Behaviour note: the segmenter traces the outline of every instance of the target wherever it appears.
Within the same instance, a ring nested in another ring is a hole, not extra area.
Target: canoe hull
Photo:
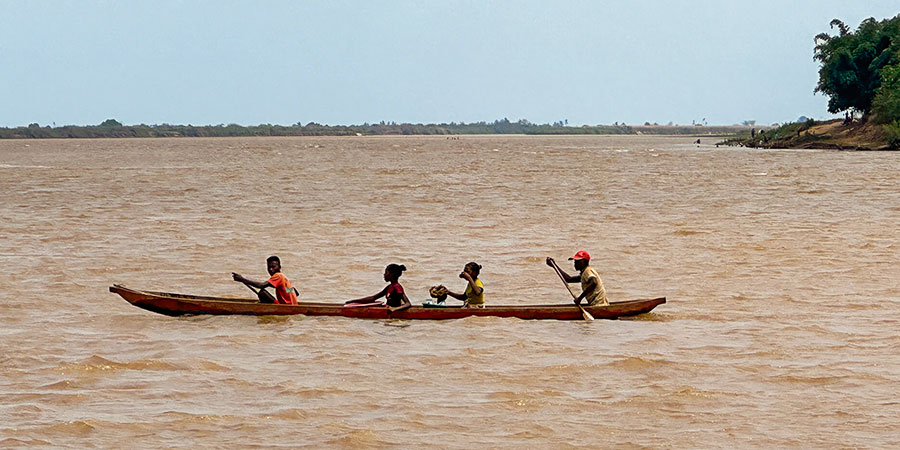
[[[119,285],[109,287],[110,292],[117,294],[133,305],[146,310],[170,316],[193,315],[286,315],[331,316],[371,319],[446,320],[475,316],[510,317],[529,320],[545,319],[554,320],[584,320],[581,312],[575,305],[493,305],[482,308],[426,308],[422,306],[414,306],[402,311],[391,312],[385,307],[360,307],[348,308],[339,303],[301,303],[294,305],[262,304],[255,299],[208,297],[130,289]],[[612,319],[646,313],[667,300],[660,298],[613,302],[607,306],[586,306],[586,310],[597,319]]]

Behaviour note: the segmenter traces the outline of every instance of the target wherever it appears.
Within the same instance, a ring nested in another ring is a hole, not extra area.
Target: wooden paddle
[[[576,294],[572,290],[568,283],[565,279],[563,275],[561,270],[555,262],[553,261],[553,267],[559,277],[563,282],[569,292],[572,296],[573,300],[577,298]],[[579,304],[576,304],[581,311],[585,321],[593,321],[594,319],[592,315],[588,312]]]
[[[274,297],[269,292],[264,289],[256,290],[250,285],[246,283],[242,283],[249,289],[256,294],[258,298],[260,303],[274,304],[276,301]]]

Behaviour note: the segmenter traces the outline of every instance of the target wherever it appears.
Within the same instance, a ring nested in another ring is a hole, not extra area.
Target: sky
[[[728,125],[752,119],[763,125],[797,120],[801,116],[828,119],[827,98],[814,92],[819,66],[812,58],[815,34],[832,31],[828,22],[837,17],[855,29],[868,16],[880,20],[900,14],[897,0],[731,1],[402,1],[174,1],[56,1],[0,0],[0,127],[98,124],[110,117],[126,124],[238,125],[316,123],[338,125],[385,122],[438,123],[526,119],[537,124],[564,121],[571,125],[666,123]]]

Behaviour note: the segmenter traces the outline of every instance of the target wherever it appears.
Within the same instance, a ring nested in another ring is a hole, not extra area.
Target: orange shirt
[[[279,272],[274,274],[267,282],[275,288],[276,294],[276,303],[281,304],[286,304],[297,305],[297,295],[295,290],[292,286],[290,282],[284,274]]]

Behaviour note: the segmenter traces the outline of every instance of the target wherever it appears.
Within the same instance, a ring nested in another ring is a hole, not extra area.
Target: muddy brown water
[[[0,447],[110,448],[135,443],[140,447],[475,448],[897,448],[900,444],[898,330],[900,307],[900,153],[752,150],[714,147],[715,138],[671,137],[589,137],[464,136],[457,140],[436,137],[54,140],[0,140]],[[257,279],[265,277],[265,257],[276,253],[305,300],[338,302],[380,291],[384,266],[395,261],[410,268],[400,279],[414,303],[425,301],[430,284],[465,288],[457,275],[468,260],[482,264],[487,303],[567,303],[569,295],[543,259],[552,255],[573,273],[565,258],[581,248],[589,251],[613,301],[665,295],[670,302],[639,318],[591,323],[482,318],[434,322],[292,317],[167,317],[135,308],[106,290],[112,282],[145,289],[207,295],[250,295],[229,277],[232,270]]]

